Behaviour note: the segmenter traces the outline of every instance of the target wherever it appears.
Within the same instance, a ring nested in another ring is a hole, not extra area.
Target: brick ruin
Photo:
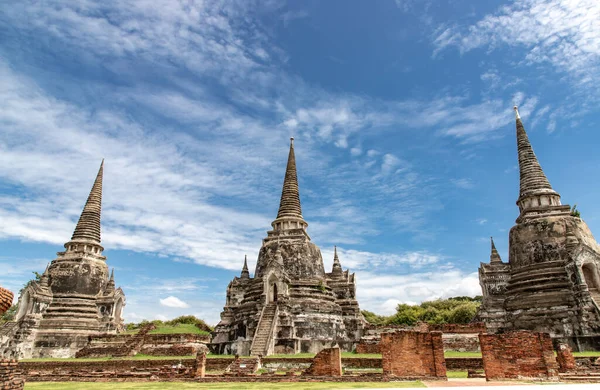
[[[520,212],[515,225],[509,232],[509,260],[507,264],[502,261],[492,240],[492,253],[490,263],[482,263],[479,269],[479,278],[483,293],[483,300],[478,316],[487,326],[490,332],[517,330],[521,329],[547,333],[570,344],[579,350],[586,348],[597,348],[600,343],[600,247],[585,222],[579,217],[573,214],[569,206],[561,204],[560,196],[551,186],[536,157],[517,111],[516,126],[518,156],[520,172],[520,194],[517,202]]]
[[[443,348],[442,336],[442,332],[428,332],[406,331],[402,330],[397,332],[383,333],[381,336],[381,345],[383,374],[389,376],[409,378],[419,378],[446,379],[446,365]]]
[[[568,345],[563,343],[559,343],[556,349],[556,359],[559,366],[560,372],[566,372],[571,370],[575,370],[577,367],[575,359],[571,349]]]
[[[365,328],[363,336],[357,345],[355,352],[361,354],[376,354],[381,353],[380,343],[382,334],[388,332],[392,332],[396,330],[409,330],[425,332],[436,331],[442,332],[442,338],[445,351],[476,352],[480,351],[478,334],[486,331],[486,327],[484,323],[480,322],[475,322],[467,324],[429,324],[421,322],[413,326],[397,326],[389,325],[379,326],[371,325]]]
[[[338,377],[342,375],[342,369],[341,352],[339,347],[330,348],[324,349],[315,356],[312,363],[308,369],[304,371],[303,375],[316,376]]]
[[[549,334],[529,331],[517,331],[501,334],[480,334],[480,340],[483,364],[487,380],[524,379],[558,380],[558,367],[554,353],[552,340]]]
[[[227,288],[226,305],[221,315],[221,320],[214,330],[211,346],[212,353],[263,356],[275,353],[317,353],[324,348],[338,345],[345,351],[352,351],[362,335],[365,322],[356,299],[356,276],[342,269],[336,250],[332,272],[325,272],[320,250],[311,240],[306,230],[308,225],[302,216],[297,177],[294,147],[292,138],[277,219],[272,222],[273,230],[268,232],[260,250],[254,276],[250,277],[246,260],[240,276],[233,279]]]
[[[126,299],[121,288],[115,288],[114,272],[109,274],[106,258],[102,253],[104,249],[101,244],[101,212],[103,161],[93,186],[70,241],[64,245],[65,251],[57,253],[57,258],[51,262],[39,280],[31,280],[22,291],[19,300],[19,309],[14,321],[4,325],[0,334],[0,354],[15,358],[66,357],[74,357],[76,352],[87,344],[89,336],[104,333],[115,333],[124,326],[121,314]]]

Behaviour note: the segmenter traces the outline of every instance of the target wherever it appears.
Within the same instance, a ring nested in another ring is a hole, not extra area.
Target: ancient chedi
[[[94,184],[70,241],[65,244],[65,252],[57,252],[57,258],[51,262],[39,280],[31,280],[22,291],[19,300],[19,307],[14,323],[3,332],[0,350],[6,356],[18,358],[55,357],[71,357],[88,342],[88,336],[103,333],[116,333],[123,325],[121,314],[126,299],[121,288],[115,288],[114,271],[110,275],[101,243],[101,209],[103,166],[102,162]]]
[[[260,249],[254,277],[251,277],[245,260],[241,276],[231,281],[227,289],[226,304],[219,323],[214,330],[211,346],[212,352],[223,354],[260,355],[264,356],[275,353],[294,353],[307,352],[316,353],[325,348],[339,345],[343,350],[351,351],[362,335],[365,322],[355,296],[355,276],[342,269],[336,249],[332,273],[326,273],[319,248],[312,242],[306,230],[308,225],[302,216],[293,141],[292,137],[278,214]]]
[[[561,338],[578,347],[593,343],[593,337],[600,334],[600,248],[585,222],[573,212],[569,206],[561,204],[560,196],[551,186],[534,153],[516,107],[515,106],[517,143],[520,174],[520,194],[517,202],[520,212],[515,225],[509,232],[509,263],[503,263],[492,241],[492,254],[490,264],[482,263],[479,269],[480,282],[483,292],[483,301],[479,314],[480,319],[485,321],[490,331],[525,329],[550,333],[553,338]]]

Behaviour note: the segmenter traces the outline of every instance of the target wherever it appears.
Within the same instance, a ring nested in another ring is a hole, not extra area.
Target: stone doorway
[[[598,274],[598,270],[595,264],[591,263],[587,263],[582,266],[583,275],[589,291],[593,298],[596,302],[600,302],[600,278]]]
[[[271,289],[272,293],[272,297],[271,302],[277,302],[278,294],[277,288],[277,284],[275,283],[274,282]]]

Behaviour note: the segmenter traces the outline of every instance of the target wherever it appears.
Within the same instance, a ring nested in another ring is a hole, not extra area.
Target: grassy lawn
[[[455,358],[453,357],[460,358],[481,358],[481,355],[482,356],[480,352],[465,352],[449,351],[445,351],[443,355],[447,358]]]
[[[586,351],[582,352],[573,352],[573,354],[575,357],[582,356],[587,356],[600,357],[600,351]]]
[[[467,371],[447,371],[447,377],[450,378],[467,378]]]
[[[201,330],[193,324],[178,324],[174,326],[164,325],[160,326],[153,330],[148,333],[150,334],[191,334],[208,335],[209,333],[205,331]]]
[[[262,390],[295,389],[339,389],[362,388],[425,388],[424,384],[418,381],[411,382],[390,382],[386,383],[368,382],[346,382],[298,383],[200,383],[178,382],[137,382],[120,383],[116,382],[96,383],[91,382],[81,383],[59,382],[40,382],[26,383],[25,390],[79,390],[83,388],[87,390],[131,390],[144,389],[167,390],[190,389],[218,389],[222,390],[237,389],[258,389]]]

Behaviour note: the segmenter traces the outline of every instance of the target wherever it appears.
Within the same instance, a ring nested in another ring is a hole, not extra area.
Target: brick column
[[[316,355],[311,365],[302,375],[319,376],[329,376],[338,377],[342,376],[341,356],[340,347],[336,347],[323,350]]]
[[[204,378],[205,376],[206,364],[206,354],[207,353],[203,352],[202,353],[198,353],[196,354],[196,358],[193,367],[193,377],[198,378]]]
[[[23,390],[25,382],[21,374],[18,369],[18,363],[16,360],[12,360],[2,359],[0,362],[0,390]]]
[[[442,332],[421,332],[401,330],[396,332],[384,333],[381,336],[382,365],[384,375],[409,378],[437,378],[446,379],[446,364],[443,351]]]
[[[556,359],[559,365],[559,371],[563,372],[576,369],[576,363],[571,348],[567,344],[561,343],[557,345],[557,354]]]
[[[557,365],[552,346],[552,341],[549,334],[526,331],[519,331],[502,334],[487,334],[481,333],[479,337],[486,380],[520,379],[528,378],[554,380],[558,379]]]

